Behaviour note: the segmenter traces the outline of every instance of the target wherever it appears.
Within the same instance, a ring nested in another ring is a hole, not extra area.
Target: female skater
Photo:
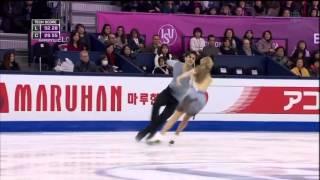
[[[211,83],[212,82],[211,73],[210,73],[213,66],[213,60],[209,57],[205,57],[200,60],[200,65],[196,67],[196,68],[184,73],[177,78],[178,85],[183,78],[191,77],[193,85],[189,89],[186,95],[179,105],[174,113],[168,120],[161,131],[161,135],[165,136],[166,132],[175,124],[175,122],[184,114],[182,122],[179,125],[176,131],[177,136],[182,130],[186,128],[187,125],[190,118],[195,115],[201,111],[205,105],[207,100],[206,91]],[[155,141],[161,140],[163,137],[158,138],[160,139],[155,138]],[[172,140],[170,143],[174,143]]]

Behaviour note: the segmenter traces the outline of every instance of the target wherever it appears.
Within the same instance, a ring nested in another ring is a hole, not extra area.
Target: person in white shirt
[[[190,40],[190,50],[192,51],[194,51],[198,54],[196,55],[200,55],[202,53],[203,49],[206,45],[205,39],[202,36],[203,32],[202,34],[202,29],[198,27],[194,28],[193,32],[193,36]]]

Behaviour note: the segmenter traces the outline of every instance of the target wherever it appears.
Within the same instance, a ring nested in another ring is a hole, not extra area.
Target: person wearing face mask
[[[161,127],[166,121],[174,112],[177,106],[187,92],[190,86],[190,78],[186,78],[181,81],[181,85],[178,85],[176,81],[177,77],[183,73],[188,71],[194,68],[197,56],[197,52],[192,51],[184,54],[184,63],[176,60],[168,60],[167,62],[173,69],[173,78],[169,85],[162,91],[157,96],[152,108],[151,119],[150,123],[135,136],[136,141],[140,141],[148,134],[147,140],[153,137],[157,131],[157,129]],[[164,105],[164,109],[160,114],[160,108]]]
[[[111,65],[109,64],[108,59],[106,56],[101,60],[101,65],[98,70],[100,71],[98,72],[109,73],[117,72],[115,68]]]
[[[18,71],[20,70],[20,66],[19,65],[15,60],[15,52],[7,52],[4,56],[3,62],[2,62],[0,66],[0,70],[9,70]]]

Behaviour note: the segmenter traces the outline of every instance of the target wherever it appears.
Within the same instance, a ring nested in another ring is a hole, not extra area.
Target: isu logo
[[[9,111],[8,93],[7,92],[5,83],[0,83],[0,113],[8,113]]]
[[[176,42],[177,38],[178,37],[177,32],[174,26],[170,24],[166,24],[162,26],[161,26],[158,32],[159,37],[160,35],[161,41],[162,43],[167,44],[170,46],[174,44]]]

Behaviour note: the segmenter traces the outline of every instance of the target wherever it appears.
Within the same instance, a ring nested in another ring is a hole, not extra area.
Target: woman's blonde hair
[[[197,83],[201,83],[207,76],[211,74],[211,70],[214,64],[213,59],[211,57],[207,56],[205,57],[203,57],[200,61],[200,65],[198,65],[195,69],[195,73],[194,78],[195,76],[195,80]]]

